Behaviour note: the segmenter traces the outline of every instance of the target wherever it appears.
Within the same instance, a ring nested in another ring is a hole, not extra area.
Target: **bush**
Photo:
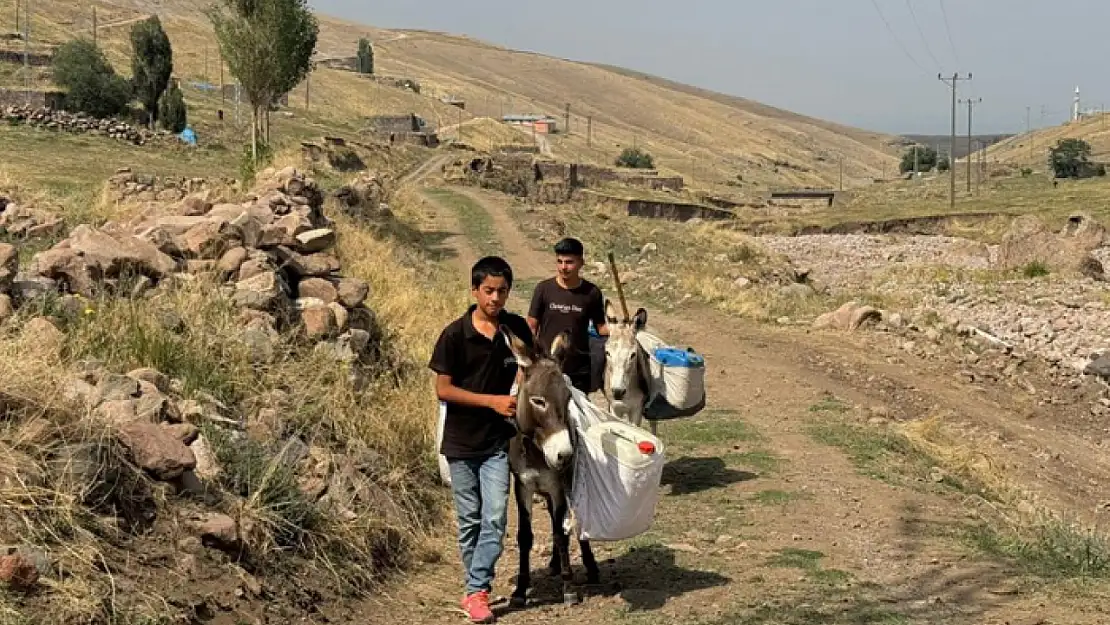
[[[914,172],[915,158],[917,163],[917,171],[922,172],[930,172],[937,164],[937,153],[935,149],[927,146],[911,146],[903,155],[900,165],[900,173]]]
[[[182,92],[178,86],[174,83],[161,98],[160,107],[160,120],[164,128],[175,133],[181,133],[187,127],[187,109]]]
[[[102,52],[89,40],[80,39],[70,41],[60,47],[55,54],[53,64],[54,81],[67,91],[65,102],[67,110],[86,113],[101,118],[119,115],[127,111],[132,92],[130,81],[117,74]]]
[[[357,53],[358,65],[358,73],[369,74],[374,74],[374,52],[371,44],[365,37],[359,40]]]
[[[950,170],[951,166],[949,158],[947,155],[945,155],[938,158],[936,165],[937,170],[940,172],[946,172]]]
[[[1091,146],[1085,141],[1075,138],[1061,139],[1050,151],[1050,161],[1056,178],[1085,178],[1097,174],[1098,168],[1090,163],[1089,159],[1091,152]]]
[[[636,147],[624,149],[616,161],[616,166],[638,169],[654,169],[654,164],[653,157],[648,153]]]

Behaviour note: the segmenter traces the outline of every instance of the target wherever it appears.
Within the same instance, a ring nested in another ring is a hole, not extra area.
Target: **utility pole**
[[[21,27],[20,12],[20,4],[21,0],[15,0],[15,28],[14,32],[18,32]]]
[[[839,190],[842,191],[844,190],[844,158],[841,153],[839,160]]]
[[[306,111],[309,110],[310,104],[311,77],[311,68],[306,74],[305,106]]]
[[[565,132],[569,137],[570,131],[570,116],[571,104],[566,102],[565,107]]]
[[[31,83],[31,75],[29,61],[30,30],[31,16],[31,8],[28,0],[28,3],[24,10],[24,74],[25,96],[26,103],[29,107],[31,103],[31,95],[30,91]]]
[[[950,210],[954,210],[955,198],[955,165],[953,157],[953,149],[955,144],[956,130],[957,85],[960,80],[971,80],[972,74],[969,72],[965,78],[961,78],[957,71],[950,79],[944,78],[942,74],[938,74],[938,79],[950,86],[951,92],[951,129],[950,138],[949,161],[950,184],[949,195],[949,206]]]
[[[913,171],[915,179],[919,171],[919,153],[918,146],[914,144],[913,149],[913,155],[914,159],[913,164]]]
[[[592,116],[587,116],[587,147],[592,147]]]
[[[209,79],[208,70],[208,48],[205,44],[204,51],[204,81],[207,85]]]
[[[969,99],[966,100],[968,108],[968,128],[967,139],[968,153],[966,158],[967,188],[968,193],[971,193],[972,179],[971,175],[972,171],[971,158],[972,160],[972,121],[973,105],[983,102],[981,97],[976,100]]]
[[[92,9],[92,38],[94,47],[97,47],[98,41],[98,22],[97,7],[93,6]]]

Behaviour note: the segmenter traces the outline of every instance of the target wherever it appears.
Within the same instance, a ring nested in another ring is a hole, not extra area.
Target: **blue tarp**
[[[188,144],[193,146],[197,145],[197,138],[195,133],[191,127],[187,127],[179,136],[181,140]]]

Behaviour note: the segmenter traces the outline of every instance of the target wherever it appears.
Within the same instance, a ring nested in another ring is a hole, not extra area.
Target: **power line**
[[[877,4],[876,0],[871,0],[872,4],[888,31],[892,36],[902,51],[911,62],[923,73],[927,74],[927,72],[924,68],[913,56],[905,46],[895,32]]]
[[[959,58],[953,38],[948,17],[943,0],[939,0],[941,10],[948,40],[956,63],[959,64]]]
[[[938,70],[941,70],[941,65],[933,53],[932,53],[926,38],[914,11],[910,0],[906,0],[906,4],[918,33],[920,37],[928,55],[932,59]]]

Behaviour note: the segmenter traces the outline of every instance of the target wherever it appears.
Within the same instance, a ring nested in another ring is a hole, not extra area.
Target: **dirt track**
[[[1110,472],[1095,441],[1062,423],[1049,425],[1013,418],[1030,410],[1005,389],[981,389],[954,382],[950,371],[890,354],[873,336],[812,334],[803,330],[760,327],[703,309],[667,315],[651,312],[648,327],[668,340],[696,346],[707,357],[710,407],[698,417],[660,425],[669,459],[655,525],[649,533],[626,543],[594,545],[602,564],[603,586],[591,590],[584,604],[568,608],[557,604],[558,588],[539,572],[532,607],[502,616],[505,623],[551,622],[572,615],[577,622],[688,623],[1098,623],[1108,619],[1105,598],[1069,598],[1028,583],[1017,563],[980,555],[965,538],[977,514],[973,502],[983,501],[953,484],[919,456],[902,449],[879,423],[943,414],[977,426],[997,442],[981,449],[1004,457],[1011,476],[1022,479],[1044,501],[1062,510],[1089,512]],[[418,570],[389,594],[388,611],[395,616],[400,609],[417,623],[459,622],[460,575],[450,526],[442,540],[445,562]],[[522,280],[546,277],[551,260],[531,247],[512,219],[508,203],[489,193],[455,189],[478,201],[490,214],[505,254]],[[494,593],[508,595],[516,567],[513,518]],[[550,542],[542,522],[537,522],[537,549],[546,556]],[[457,219],[440,205],[439,228],[457,226]],[[519,293],[512,306],[521,311],[530,293]],[[1048,459],[1029,462],[1029,454],[1048,451]],[[1082,450],[1067,461],[1061,459],[1068,450]],[[463,262],[473,254],[460,249]]]

